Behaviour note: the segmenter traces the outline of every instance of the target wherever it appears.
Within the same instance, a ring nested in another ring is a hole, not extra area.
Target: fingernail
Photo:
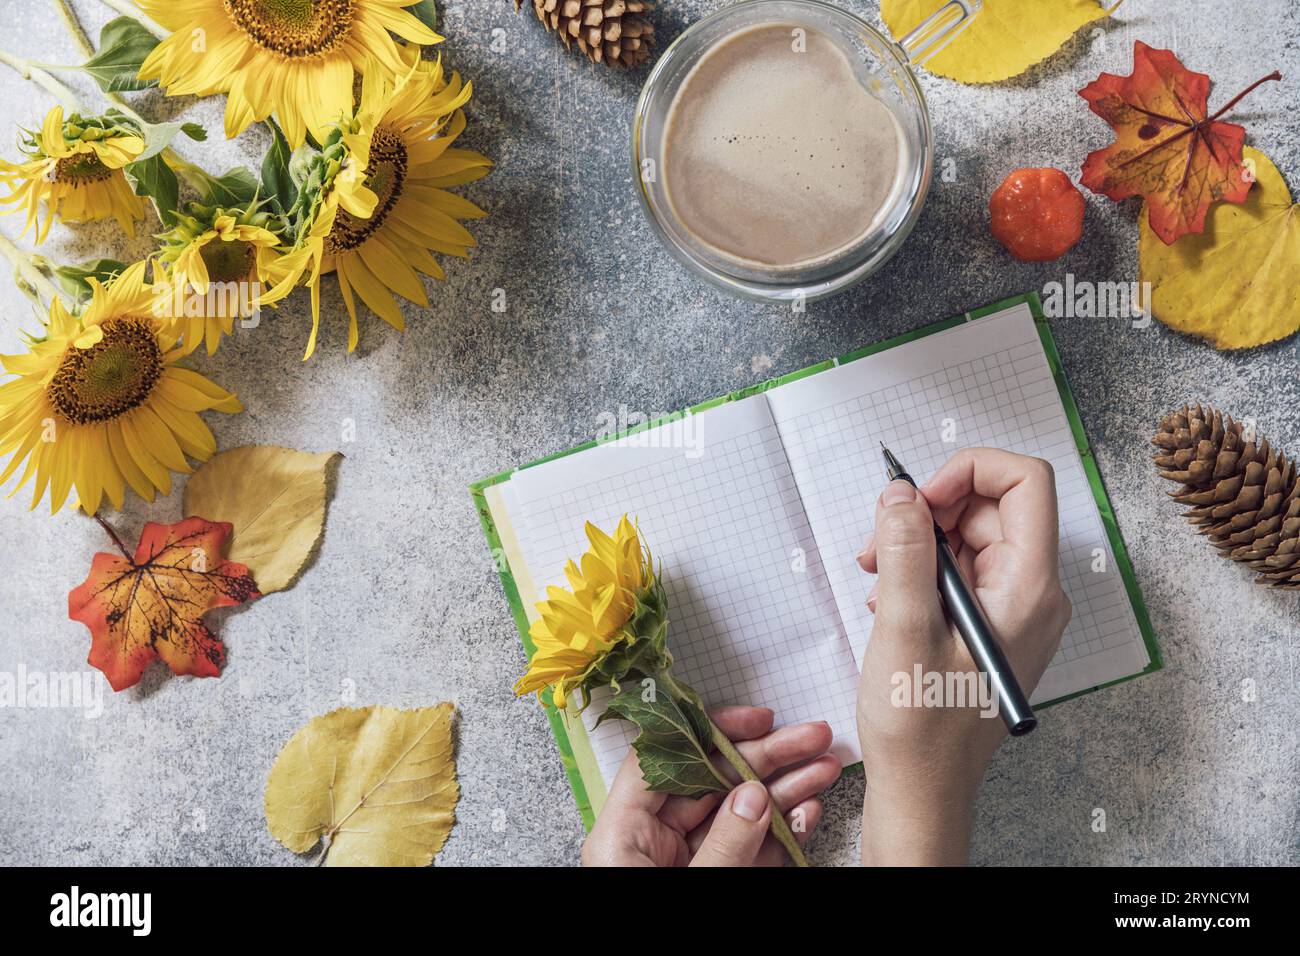
[[[869,593],[867,600],[867,606],[873,615],[876,609],[877,594],[874,586]]]
[[[857,560],[861,561],[865,559],[869,553],[874,542],[874,534],[869,534],[865,540],[862,550],[857,554]]]
[[[765,788],[757,782],[750,781],[742,784],[734,793],[732,807],[735,814],[745,820],[754,822],[761,818],[767,806],[768,798]]]
[[[917,493],[916,489],[909,483],[900,479],[892,481],[884,490],[881,496],[881,505],[888,506],[895,504],[915,502]]]

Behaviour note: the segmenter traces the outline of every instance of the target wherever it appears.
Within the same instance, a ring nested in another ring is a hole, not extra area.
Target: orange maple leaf
[[[1202,232],[1208,207],[1215,201],[1243,202],[1255,178],[1242,161],[1245,128],[1218,119],[1261,83],[1282,78],[1277,70],[1255,82],[1211,116],[1207,115],[1210,77],[1186,69],[1171,51],[1152,48],[1139,41],[1135,43],[1133,72],[1128,78],[1106,73],[1078,92],[1115,131],[1117,140],[1108,147],[1088,154],[1080,181],[1093,191],[1118,201],[1140,195],[1148,201],[1151,229],[1168,245],[1184,234]]]
[[[115,692],[135,685],[152,659],[160,658],[176,673],[207,677],[219,675],[224,661],[224,646],[202,621],[203,614],[212,608],[237,605],[261,597],[246,566],[222,558],[223,548],[233,525],[191,517],[169,526],[150,522],[144,526],[134,558],[105,523],[122,554],[96,553],[87,580],[69,593],[69,617],[87,625],[93,637],[88,663],[104,672]]]

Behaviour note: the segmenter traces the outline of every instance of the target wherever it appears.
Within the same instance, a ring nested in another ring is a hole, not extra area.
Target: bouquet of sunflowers
[[[50,0],[85,57],[75,68],[38,64],[0,49],[0,60],[59,100],[21,140],[22,161],[0,160],[0,205],[23,214],[38,246],[47,240],[51,224],[113,219],[128,237],[153,210],[161,224],[155,253],[129,264],[107,257],[79,264],[54,264],[0,236],[0,252],[10,259],[19,286],[37,306],[39,323],[24,354],[0,356],[8,380],[0,384],[1,484],[22,469],[17,488],[34,481],[33,509],[48,492],[52,513],[74,498],[88,515],[107,502],[120,509],[128,486],[146,500],[171,491],[171,476],[213,456],[217,444],[199,412],[243,410],[235,396],[184,364],[201,344],[211,356],[236,329],[257,326],[262,312],[305,285],[312,303],[304,359],[317,348],[322,277],[334,273],[346,310],[348,351],[359,343],[358,315],[367,310],[399,330],[405,325],[398,297],[428,307],[423,277],[446,278],[435,254],[466,258],[475,241],[462,223],[486,214],[450,189],[487,175],[489,159],[453,145],[464,130],[472,86],[424,52],[439,42],[431,0],[101,0],[122,14],[104,27],[97,50],[65,0]],[[172,146],[179,135],[201,141],[207,134],[197,123],[148,122],[122,95],[156,86],[173,96],[226,95],[225,132],[231,139],[262,123],[271,141],[257,173],[241,165],[217,175],[183,159]],[[88,111],[51,71],[78,69],[93,78],[109,106],[101,112]]]
[[[585,529],[590,547],[577,564],[570,559],[563,571],[570,588],[548,587],[546,600],[537,604],[538,615],[528,631],[533,650],[527,671],[515,684],[516,696],[535,691],[539,700],[564,712],[575,702],[580,712],[591,703],[591,690],[607,686],[613,693],[598,723],[611,718],[629,721],[640,730],[633,743],[643,778],[652,791],[694,797],[731,790],[731,783],[712,761],[715,749],[744,781],[757,777],[741,753],[709,717],[699,693],[672,675],[673,658],[667,645],[668,603],[660,572],[656,571],[649,549],[642,544],[637,526],[624,515],[612,537],[588,521]],[[771,830],[799,867],[808,865],[781,812],[773,808]]]

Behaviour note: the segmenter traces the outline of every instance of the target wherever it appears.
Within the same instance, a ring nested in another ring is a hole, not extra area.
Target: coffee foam
[[[809,268],[832,259],[861,242],[884,213],[898,184],[905,141],[894,114],[864,87],[844,51],[831,37],[807,27],[769,22],[736,31],[707,50],[679,87],[667,115],[662,161],[666,196],[675,216],[696,241],[741,264],[777,269]],[[803,31],[803,52],[796,52],[797,29]]]

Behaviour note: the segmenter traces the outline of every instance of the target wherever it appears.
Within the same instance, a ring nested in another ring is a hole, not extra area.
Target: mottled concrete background
[[[492,214],[474,228],[481,248],[431,288],[432,310],[408,307],[405,336],[370,321],[357,354],[346,356],[338,285],[325,283],[326,326],[318,356],[304,365],[305,298],[197,364],[246,401],[246,414],[212,420],[222,447],[261,442],[346,452],[322,554],[298,586],[220,621],[230,660],[221,680],[176,679],[155,668],[135,690],[104,694],[102,715],[51,709],[0,709],[0,862],[12,864],[297,864],[266,832],[262,786],[276,752],[298,726],[354,693],[356,702],[414,706],[452,699],[461,709],[458,819],[440,864],[568,864],[576,862],[583,831],[541,711],[508,691],[525,661],[465,488],[470,481],[589,439],[606,410],[672,410],[1062,277],[1104,281],[1135,279],[1136,206],[1089,196],[1085,239],[1057,264],[1018,265],[988,236],[986,196],[1012,166],[1055,165],[1073,171],[1110,133],[1074,92],[1102,71],[1128,73],[1133,39],[1170,47],[1215,78],[1214,105],[1277,66],[1288,78],[1258,90],[1238,111],[1256,144],[1300,187],[1300,132],[1295,113],[1300,15],[1291,3],[1135,0],[1018,80],[977,89],[924,75],[941,161],[952,160],[955,182],[936,182],[922,219],[901,254],[868,284],[802,314],[730,300],[692,279],[657,247],[634,199],[627,159],[628,122],[641,76],[611,73],[570,54],[507,0],[462,0],[444,5],[445,59],[475,82],[466,142],[496,159],[494,175],[465,191]],[[1163,672],[1048,710],[1040,731],[996,758],[980,805],[973,860],[988,864],[1298,863],[1297,597],[1257,589],[1180,525],[1149,462],[1148,438],[1163,412],[1197,397],[1258,421],[1261,432],[1300,452],[1299,340],[1228,356],[1158,326],[1136,331],[1115,320],[1057,319],[1052,326],[1168,661]],[[97,526],[73,514],[28,514],[20,499],[0,503],[0,671],[85,671],[88,633],[66,618],[66,596],[106,541]],[[169,101],[151,93],[137,99],[143,113],[204,121],[215,139],[179,147],[211,168],[259,161],[264,139],[221,140],[222,99]],[[0,46],[50,63],[72,62],[75,51],[45,0],[13,0]],[[811,855],[822,864],[856,860],[860,774],[838,783]],[[125,245],[112,228],[57,229],[45,252],[63,260],[147,254],[147,237]],[[0,126],[37,125],[50,98],[4,70]],[[664,42],[719,2],[665,0],[654,19]],[[180,494],[146,507],[136,500],[114,522],[132,538],[144,521],[179,518]],[[5,281],[0,345],[11,351],[30,315],[26,301]],[[91,0],[76,5],[96,32],[109,11]],[[841,0],[876,22],[876,2]],[[491,311],[493,289],[506,290],[507,312]],[[1091,829],[1095,807],[1106,810],[1106,832]]]

